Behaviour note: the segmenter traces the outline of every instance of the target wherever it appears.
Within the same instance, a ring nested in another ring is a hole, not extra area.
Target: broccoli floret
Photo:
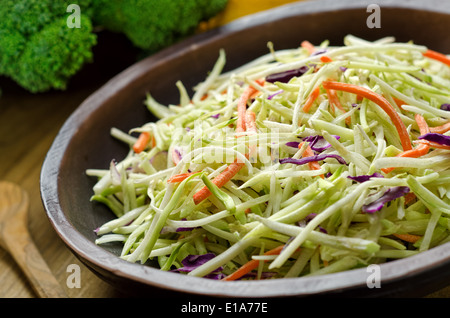
[[[41,92],[53,89],[65,89],[68,81],[85,63],[93,60],[92,48],[96,43],[96,36],[92,31],[92,24],[90,18],[82,14],[80,28],[68,28],[67,19],[70,13],[65,12],[71,1],[51,0],[0,0],[0,74],[10,77],[23,87],[31,92]],[[91,1],[84,0],[83,3],[87,4]]]
[[[70,78],[80,70],[84,64],[93,60],[92,48],[96,45],[97,35],[93,31],[94,27],[100,26],[108,30],[125,34],[133,44],[147,54],[154,52],[192,33],[201,21],[209,19],[224,8],[228,0],[0,0],[0,74],[11,78],[30,92],[42,92],[54,89],[64,90]],[[80,28],[70,28],[66,20],[71,13],[66,11],[69,4],[78,4],[81,10]]]
[[[94,4],[94,13],[93,18],[95,24],[101,25],[110,30],[123,33],[131,40],[134,45],[150,53],[157,51],[193,33],[200,22],[209,19],[225,8],[228,0],[97,0]]]
[[[31,92],[39,92],[46,91],[52,88],[62,90],[66,89],[68,80],[79,71],[84,64],[93,60],[93,54],[91,48],[96,42],[92,29],[91,21],[83,16],[81,16],[80,28],[68,28],[65,19],[57,19],[55,22],[45,26],[41,31],[30,36],[25,49],[18,60],[18,72],[11,74],[11,77],[24,87],[28,88]]]

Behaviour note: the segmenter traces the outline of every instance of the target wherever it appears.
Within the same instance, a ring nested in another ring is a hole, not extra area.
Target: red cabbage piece
[[[316,215],[317,217],[317,213],[311,213],[305,217],[305,221],[308,222],[312,220]]]
[[[310,136],[303,138],[303,140],[309,142],[310,148],[315,151],[317,152],[321,152],[325,150],[330,147],[331,147],[331,145],[323,136],[319,135],[313,135],[315,136]],[[338,140],[340,139],[340,136],[336,135],[332,135]]]
[[[205,253],[207,254],[195,255],[189,255],[184,258],[181,263],[184,266],[170,271],[174,272],[180,272],[187,273],[192,271],[198,267],[204,264],[216,256],[214,253]],[[220,267],[203,277],[213,279],[221,279],[226,276],[221,272],[224,268]]]
[[[446,103],[444,105],[443,103],[440,107],[441,111],[442,110],[450,111],[450,104]]]
[[[317,50],[310,55],[313,56],[314,56],[322,54],[327,52],[329,50],[325,49],[320,49],[318,50]]]
[[[331,144],[326,141],[326,140],[323,136],[319,135],[314,135],[312,136],[308,136],[303,138],[304,141],[309,142],[309,145],[312,150],[317,152],[321,152],[331,147]],[[298,147],[300,143],[298,142],[287,142],[286,145],[292,147],[298,148]],[[338,140],[340,139],[340,136],[336,135],[332,135]]]
[[[194,229],[199,228],[197,227],[180,227],[176,229],[175,232],[181,232],[192,231]]]
[[[444,134],[432,133],[428,133],[418,137],[420,139],[421,139],[437,143],[443,145],[450,146],[450,136],[442,135]]]
[[[277,95],[284,92],[283,90],[280,90],[268,96],[267,99],[270,100]]]
[[[294,142],[288,142],[284,145],[291,147],[298,148],[298,147],[300,143],[298,142],[292,141]]]
[[[311,162],[317,161],[321,161],[328,158],[332,158],[336,159],[339,163],[343,164],[347,164],[346,162],[341,156],[333,154],[318,154],[320,155],[316,155],[299,159],[289,158],[280,159],[279,161],[281,164],[288,163],[294,164],[301,165]]]
[[[368,181],[371,178],[381,178],[385,177],[381,174],[376,172],[374,174],[370,175],[362,175],[353,177],[351,176],[346,177],[350,179],[351,179],[360,183]]]
[[[409,187],[404,186],[400,186],[396,187],[393,187],[388,189],[381,197],[374,201],[368,204],[362,206],[362,212],[372,214],[376,212],[381,210],[386,203],[387,203],[403,196],[410,192],[410,191]]]
[[[298,77],[302,75],[308,71],[310,69],[306,66],[303,66],[298,69],[290,70],[282,72],[271,74],[267,76],[265,80],[268,82],[272,83],[279,82],[286,83],[290,81],[293,77]]]
[[[201,227],[180,227],[176,229],[176,232],[178,232],[191,231],[195,229],[199,228]],[[184,218],[181,220],[185,221],[188,219]]]

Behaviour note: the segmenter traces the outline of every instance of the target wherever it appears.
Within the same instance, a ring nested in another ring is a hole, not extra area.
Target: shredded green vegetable
[[[226,55],[223,49],[207,78],[195,87],[193,96],[189,96],[182,82],[175,83],[180,93],[180,104],[162,105],[148,93],[146,100],[147,109],[159,120],[125,132],[112,127],[111,135],[131,147],[126,158],[114,158],[107,169],[89,169],[86,174],[99,179],[93,188],[92,200],[106,205],[116,216],[110,221],[99,225],[97,244],[120,241],[123,245],[122,259],[132,262],[156,262],[162,270],[200,277],[222,279],[238,273],[240,267],[252,260],[260,260],[259,265],[234,279],[271,279],[333,273],[407,257],[448,242],[450,237],[450,147],[419,141],[423,131],[417,120],[421,115],[429,129],[449,124],[450,116],[450,67],[423,55],[429,48],[412,43],[396,43],[392,37],[370,42],[350,35],[344,38],[344,46],[330,46],[326,40],[313,53],[302,47],[277,51],[273,49],[266,55],[238,68],[225,72]],[[393,115],[368,95],[380,97],[390,106],[400,122],[395,123]],[[142,132],[149,136],[138,152],[133,148]],[[240,118],[243,102],[246,114],[255,114],[253,122]],[[279,253],[263,256],[264,252],[281,247]],[[327,89],[327,82],[338,83],[333,92]],[[450,138],[449,130],[438,133],[442,139]],[[341,84],[348,84],[354,91],[340,90]],[[246,127],[240,134],[236,130],[244,120]],[[404,155],[409,145],[415,155]],[[429,146],[419,155],[416,148]],[[309,109],[304,106],[316,94]],[[251,92],[248,99],[241,101],[246,92]],[[366,96],[358,94],[364,89],[369,92]]]

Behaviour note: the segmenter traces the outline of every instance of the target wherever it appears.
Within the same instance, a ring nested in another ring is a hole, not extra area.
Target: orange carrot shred
[[[402,106],[408,104],[402,100],[395,97],[392,97],[395,102],[399,108],[402,108]]]
[[[410,192],[406,194],[405,197],[405,205],[409,204],[410,203],[415,199],[416,199],[416,197],[415,193],[411,192]]]
[[[174,183],[181,182],[190,176],[196,173],[194,172],[190,172],[192,173],[184,173],[175,175],[171,177],[167,180],[167,183]]]
[[[338,82],[332,81],[325,81],[322,86],[326,89],[332,89],[344,91],[360,95],[365,98],[369,99],[383,109],[391,119],[398,132],[402,146],[404,151],[413,149],[411,143],[406,127],[401,118],[397,112],[387,100],[382,96],[366,88],[352,84]]]
[[[314,152],[312,150],[309,145],[308,145],[303,153],[302,157],[309,157],[314,156]],[[320,170],[321,168],[320,164],[316,161],[312,161],[314,162],[309,162],[308,165],[311,170]],[[298,146],[299,149],[303,146],[304,142],[301,142]]]
[[[316,51],[315,46],[311,43],[308,41],[306,40],[301,42],[301,47],[305,49],[311,54],[315,52]]]
[[[397,157],[406,157],[417,158],[422,156],[428,153],[430,147],[428,143],[421,143],[414,149],[408,150],[401,153],[396,156]],[[419,130],[422,135],[428,133],[430,130],[426,121],[422,115],[416,113],[415,118],[415,119],[419,127]],[[383,172],[387,173],[391,172],[394,168],[386,168],[382,169]]]
[[[245,116],[247,108],[247,103],[253,94],[257,92],[257,89],[252,86],[248,86],[244,91],[240,97],[238,101],[237,109],[238,111],[238,117],[236,125],[236,131],[237,133],[241,133],[246,131]],[[263,85],[263,81],[259,80],[260,81],[257,81],[258,84]]]
[[[333,61],[330,57],[323,55],[325,56],[321,56],[320,59],[323,63],[329,63]]]
[[[326,91],[329,101],[330,106],[333,107],[332,110],[335,107],[339,109],[345,113],[346,111],[341,104],[339,99],[335,90],[327,89]],[[346,117],[345,120],[346,123],[349,127],[351,124],[351,117]]]
[[[141,132],[138,138],[134,144],[133,146],[133,150],[135,153],[139,153],[143,151],[146,147],[149,141],[150,141],[150,137],[151,137],[149,132]]]
[[[228,167],[212,180],[212,181],[217,187],[221,188],[229,181],[244,167],[245,163],[241,162],[236,159],[233,163],[231,163]],[[197,191],[193,196],[194,203],[197,205],[198,204],[210,196],[211,194],[210,190],[205,186]]]
[[[258,267],[259,265],[259,260],[257,260],[253,259],[244,264],[234,272],[231,274],[222,279],[222,280],[227,281],[233,281],[238,279],[247,274]],[[280,254],[280,253],[284,247],[284,245],[282,245],[275,248],[264,253],[264,255],[276,255]]]
[[[446,145],[443,145],[438,143],[425,140],[417,140],[419,141],[414,141],[416,142],[420,145],[426,145],[431,148],[435,148],[439,149],[450,150],[450,146]]]
[[[409,234],[392,234],[396,237],[404,241],[411,243],[416,243],[420,238],[421,240],[421,236],[417,235]]]
[[[436,51],[428,49],[428,50],[423,53],[423,56],[439,61],[449,66],[450,66],[450,59],[445,55]]]
[[[431,133],[437,133],[444,134],[446,132],[450,131],[450,121],[440,126],[432,127],[429,128]]]
[[[320,86],[317,86],[312,92],[308,98],[302,109],[305,113],[309,112],[310,109],[317,98],[319,97],[320,93]]]
[[[256,121],[256,115],[253,111],[247,110],[245,116],[246,131],[248,132],[255,133],[257,132]]]

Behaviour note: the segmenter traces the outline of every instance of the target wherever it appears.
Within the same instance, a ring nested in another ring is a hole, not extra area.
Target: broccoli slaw
[[[106,205],[116,217],[95,229],[98,245],[120,241],[123,245],[120,257],[130,262],[146,263],[152,260],[162,270],[193,276],[225,280],[250,279],[267,279],[329,274],[411,256],[450,241],[450,58],[413,42],[399,43],[390,37],[370,42],[348,34],[342,46],[331,46],[327,40],[316,46],[305,40],[294,49],[275,50],[273,43],[268,43],[268,53],[236,69],[225,71],[226,53],[222,49],[212,69],[190,97],[181,80],[176,83],[180,96],[178,104],[162,105],[148,93],[145,102],[147,108],[158,120],[125,132],[113,127],[110,135],[130,146],[126,158],[112,159],[107,169],[87,169],[86,174],[97,179],[91,200]]]

